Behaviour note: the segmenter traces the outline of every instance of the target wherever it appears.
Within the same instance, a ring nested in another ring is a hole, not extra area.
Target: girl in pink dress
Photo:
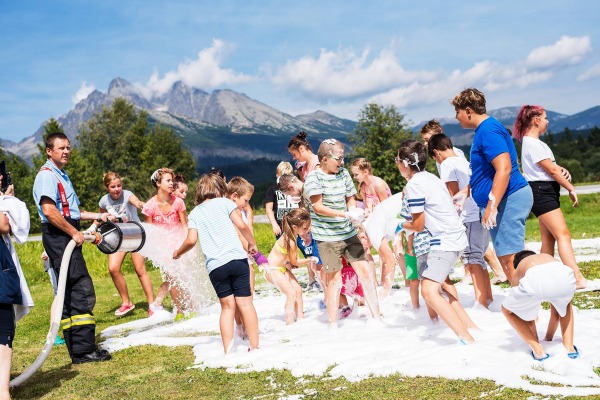
[[[160,168],[152,174],[151,181],[157,190],[157,194],[145,203],[142,212],[146,217],[145,222],[154,224],[161,230],[165,241],[162,242],[165,247],[160,251],[165,253],[167,261],[172,252],[187,234],[187,222],[186,207],[182,199],[173,194],[174,190],[173,179],[174,175],[173,171],[167,168]],[[156,297],[149,309],[153,310],[162,309],[162,301],[169,291],[177,310],[176,319],[180,319],[179,314],[183,315],[183,308],[187,305],[181,304],[181,295],[176,280],[174,266],[159,262],[163,280]]]

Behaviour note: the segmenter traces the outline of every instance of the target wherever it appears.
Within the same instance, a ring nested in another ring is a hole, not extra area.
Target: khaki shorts
[[[343,266],[342,264],[341,257],[345,258],[347,262],[351,264],[354,261],[366,261],[364,249],[357,235],[356,235],[344,240],[331,242],[317,241],[320,256],[322,260],[324,269],[326,273],[341,271]]]

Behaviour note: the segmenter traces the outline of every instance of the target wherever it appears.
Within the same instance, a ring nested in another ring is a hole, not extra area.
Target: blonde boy
[[[322,142],[318,151],[320,165],[306,176],[304,187],[305,193],[310,200],[309,208],[311,215],[313,237],[316,239],[326,276],[325,295],[327,311],[330,325],[337,327],[339,297],[342,284],[341,270],[343,266],[341,260],[342,255],[352,265],[360,279],[363,286],[367,303],[374,318],[379,319],[380,314],[375,285],[375,278],[370,271],[369,266],[365,258],[365,252],[350,218],[356,214],[355,198],[356,190],[349,172],[343,167],[344,147],[342,143],[335,139],[327,139]]]

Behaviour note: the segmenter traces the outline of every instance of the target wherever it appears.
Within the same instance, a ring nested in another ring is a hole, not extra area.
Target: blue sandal
[[[550,356],[551,355],[547,354],[543,357],[539,358],[536,358],[534,353],[535,352],[531,351],[531,357],[536,361],[540,361],[540,362],[545,360],[549,358]]]
[[[567,354],[570,359],[577,359],[579,356],[580,355],[578,350],[576,346],[574,344],[573,348],[574,346],[575,351]]]

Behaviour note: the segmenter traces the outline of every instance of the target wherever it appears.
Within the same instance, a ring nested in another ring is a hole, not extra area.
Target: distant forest
[[[596,182],[600,181],[600,129],[596,126],[588,131],[578,131],[574,132],[567,128],[562,132],[557,134],[549,133],[542,138],[551,148],[555,156],[557,164],[561,165],[569,170],[572,176],[573,182]]]
[[[547,143],[555,155],[556,163],[566,168],[571,174],[574,183],[591,182],[600,182],[600,128],[595,127],[588,130],[574,131],[567,128],[563,131],[557,133],[549,132],[542,136],[542,140]],[[258,159],[247,162],[243,162],[222,167],[227,177],[238,175],[243,176],[255,185],[255,192],[251,200],[252,206],[258,208],[264,207],[264,200],[267,187],[275,182],[275,168],[279,160]],[[465,156],[469,158],[470,146],[456,146],[465,152]],[[515,141],[520,163],[521,143]],[[416,139],[420,141],[420,136],[416,134]],[[292,161],[290,156],[286,161]]]

